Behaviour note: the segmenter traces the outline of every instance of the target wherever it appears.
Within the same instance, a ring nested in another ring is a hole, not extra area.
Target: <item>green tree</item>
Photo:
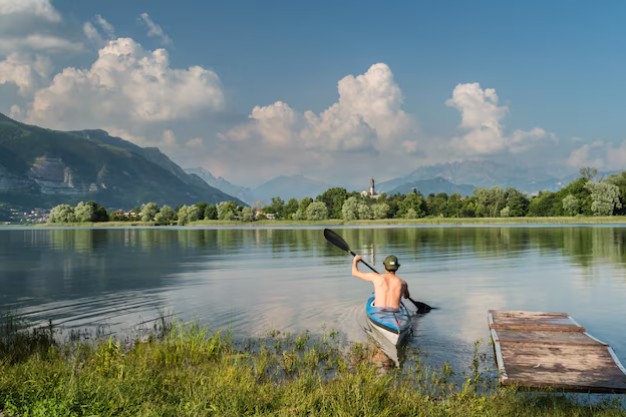
[[[358,218],[362,220],[368,220],[373,218],[372,211],[369,205],[364,202],[359,202],[357,208]]]
[[[92,222],[94,217],[94,209],[93,205],[87,204],[81,201],[76,206],[74,209],[74,213],[76,221],[83,223],[88,222]]]
[[[80,201],[74,209],[75,216],[77,222],[103,222],[109,220],[109,216],[105,208],[93,201],[84,202]]]
[[[179,208],[177,215],[177,221],[178,225],[185,225],[191,222],[198,220],[199,216],[199,208],[194,205],[188,206],[184,205]]]
[[[255,212],[253,208],[247,206],[242,208],[241,213],[241,221],[246,222],[251,222],[255,220]]]
[[[529,216],[538,217],[547,217],[560,215],[556,213],[562,212],[562,201],[556,193],[548,191],[543,191],[536,196],[532,197],[529,204],[528,213]]]
[[[342,218],[342,208],[345,201],[349,196],[348,191],[344,188],[339,187],[335,187],[327,190],[323,193],[316,197],[316,201],[325,203],[328,213],[329,218],[339,219]]]
[[[595,168],[591,167],[582,167],[584,168],[580,168],[580,176],[584,179],[588,181],[592,181],[597,175],[599,171]]]
[[[198,208],[199,212],[199,215],[198,220],[202,220],[205,219],[205,215],[207,207],[208,207],[208,203],[204,202],[199,202],[194,205]]]
[[[463,199],[461,204],[460,217],[472,218],[477,216],[476,211],[476,196],[470,196]]]
[[[308,207],[313,201],[311,197],[305,197],[301,199],[300,199],[298,204],[298,208],[293,216],[294,221],[295,220],[304,220],[307,218],[306,213]]]
[[[50,223],[72,223],[76,222],[76,217],[74,212],[74,208],[68,204],[61,204],[52,208],[50,214],[48,221]]]
[[[350,221],[358,219],[358,208],[359,204],[356,197],[349,197],[344,203],[342,207],[342,216],[343,220]]]
[[[328,219],[328,211],[327,207],[325,203],[321,201],[317,201],[311,203],[306,210],[306,216],[307,220],[323,220]]]
[[[426,202],[421,193],[415,192],[410,192],[403,197],[398,203],[398,209],[395,217],[406,218],[420,218],[426,216]]]
[[[498,217],[501,211],[506,205],[506,191],[499,187],[492,187],[491,189],[485,188],[480,188],[475,190],[474,194],[476,197],[476,215],[479,217]]]
[[[236,217],[237,209],[237,205],[232,201],[224,201],[217,204],[217,216],[219,220],[234,220]]]
[[[285,218],[290,219],[292,219],[294,215],[297,211],[299,206],[298,200],[295,198],[290,198],[286,204],[285,207],[284,212]]]
[[[563,200],[569,195],[571,195],[577,199],[579,204],[579,210],[577,214],[590,215],[592,214],[591,207],[592,201],[590,191],[585,186],[589,180],[584,177],[580,177],[563,188],[556,193],[561,202],[561,206],[562,214],[567,214],[562,204]],[[553,214],[561,214],[557,210]]]
[[[159,208],[157,204],[154,202],[148,202],[142,206],[139,214],[142,221],[145,222],[149,222],[154,221],[155,215],[159,212]]]
[[[570,216],[575,216],[580,214],[580,203],[578,199],[574,196],[572,194],[568,194],[562,201],[564,213]]]
[[[620,203],[621,207],[616,207],[614,210],[614,214],[622,215],[626,215],[626,171],[620,173],[609,176],[606,181],[611,183],[617,186],[619,190],[620,199]]]
[[[205,210],[204,215],[204,219],[209,220],[214,220],[218,219],[218,213],[216,205],[208,205]]]
[[[437,194],[429,194],[426,200],[426,211],[428,215],[433,216],[445,216],[448,197],[446,193],[439,193]]]
[[[455,218],[462,217],[463,198],[459,193],[454,193],[449,196],[447,200],[445,209],[444,213],[445,217],[450,218]]]
[[[526,216],[528,212],[529,200],[527,196],[523,193],[519,191],[514,188],[508,188],[505,192],[505,203],[508,208],[508,217],[522,217]]]
[[[173,223],[176,218],[176,212],[168,205],[163,205],[158,212],[154,217],[155,224],[160,225],[169,225]]]
[[[389,205],[385,202],[378,202],[380,203],[376,203],[371,206],[372,214],[373,218],[376,219],[386,219],[389,212]]]
[[[591,207],[593,214],[597,216],[611,216],[616,208],[621,208],[620,193],[619,187],[609,182],[605,181],[596,182],[589,181],[585,186],[590,192],[592,200],[593,201]]]
[[[276,219],[285,219],[285,204],[284,200],[280,197],[272,197],[271,204],[265,207],[264,210],[266,213],[274,215]]]
[[[405,196],[397,193],[393,195],[388,195],[383,192],[377,200],[377,204],[387,204],[388,209],[387,213],[386,218],[395,218],[399,217],[398,213],[400,210],[400,204]]]

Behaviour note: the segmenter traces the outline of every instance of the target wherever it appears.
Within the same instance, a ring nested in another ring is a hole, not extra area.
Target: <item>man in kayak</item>
[[[397,310],[400,306],[401,297],[410,298],[407,282],[395,274],[400,265],[396,256],[392,255],[386,257],[383,263],[385,268],[385,273],[381,274],[374,272],[363,272],[358,270],[358,262],[362,259],[360,255],[356,255],[353,260],[352,269],[352,275],[363,280],[372,282],[374,286],[375,301],[373,306],[381,308],[386,308],[392,310]]]

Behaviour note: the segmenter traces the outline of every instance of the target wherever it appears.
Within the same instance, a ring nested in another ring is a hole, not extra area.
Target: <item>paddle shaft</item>
[[[360,259],[360,262],[364,264],[366,266],[371,270],[376,273],[378,273],[378,272],[374,267],[369,264],[364,260],[362,259]],[[357,255],[356,253],[350,250],[349,252],[353,257]]]

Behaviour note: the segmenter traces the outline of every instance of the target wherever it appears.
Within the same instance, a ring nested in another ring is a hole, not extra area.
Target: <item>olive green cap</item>
[[[387,271],[396,271],[399,267],[400,265],[397,257],[393,255],[388,255],[383,262],[384,266]]]

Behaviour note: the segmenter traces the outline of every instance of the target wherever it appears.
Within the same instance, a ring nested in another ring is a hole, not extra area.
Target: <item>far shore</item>
[[[317,221],[295,220],[261,220],[249,222],[214,220],[201,220],[192,222],[182,227],[251,227],[312,226],[322,226],[326,225],[333,226],[409,226],[432,225],[499,225],[503,226],[510,225],[561,225],[577,225],[626,224],[626,216],[578,216],[574,217],[505,217],[483,218],[452,218],[432,217],[416,219],[391,219],[346,221],[338,219],[330,219]],[[131,221],[112,221],[108,222],[102,222],[39,224],[5,224],[0,227],[23,226],[46,227],[164,227],[178,226],[174,224],[167,226],[157,226],[153,222]]]

